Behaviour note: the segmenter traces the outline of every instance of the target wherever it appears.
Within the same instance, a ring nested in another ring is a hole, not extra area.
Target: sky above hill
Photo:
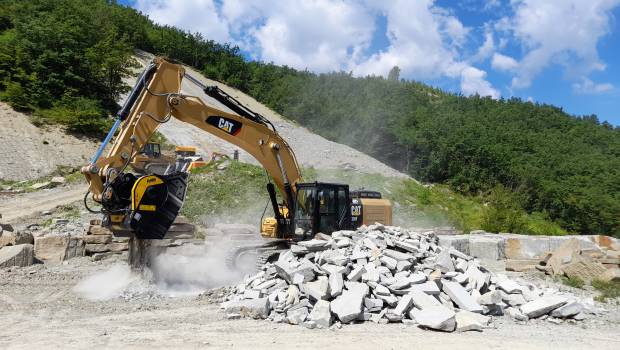
[[[358,76],[387,74],[392,67],[399,66],[401,78],[418,80],[451,92],[508,98],[514,96],[537,102],[554,104],[575,115],[595,114],[615,125],[620,125],[620,25],[617,20],[620,13],[620,0],[357,0],[121,0],[120,2],[138,9],[157,23],[171,25],[193,32],[200,32],[205,38],[237,45],[248,59],[259,60],[317,72],[346,71]]]

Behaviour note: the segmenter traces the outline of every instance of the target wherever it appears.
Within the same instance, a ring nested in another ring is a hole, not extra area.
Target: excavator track
[[[231,248],[226,257],[226,264],[229,269],[240,271],[247,273],[252,273],[258,270],[267,262],[281,252],[286,250],[289,246],[287,240],[274,240],[263,243],[239,245]],[[253,263],[248,263],[253,259]],[[243,261],[244,257],[248,260]]]

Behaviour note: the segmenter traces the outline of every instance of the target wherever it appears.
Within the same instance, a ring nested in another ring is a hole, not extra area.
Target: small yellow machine
[[[392,205],[376,191],[350,191],[346,184],[316,182],[304,183],[293,151],[268,119],[252,111],[216,86],[205,86],[198,80],[186,74],[183,67],[157,57],[145,70],[134,87],[107,136],[90,163],[81,169],[87,180],[93,200],[101,204],[104,224],[116,234],[127,233],[138,239],[163,239],[179,212],[185,198],[188,174],[187,168],[177,167],[171,172],[138,176],[124,170],[147,145],[147,141],[160,125],[174,118],[197,127],[227,141],[248,152],[263,166],[272,181],[266,185],[275,217],[263,219],[261,230],[266,241],[251,247],[245,246],[238,255],[249,250],[271,254],[276,250],[287,247],[290,242],[312,238],[318,232],[329,234],[337,230],[354,229],[360,225],[378,222],[390,225],[392,220]],[[206,104],[202,99],[180,93],[181,81],[184,77],[202,88],[206,94],[231,110],[227,111]],[[187,157],[195,157],[195,148],[177,147],[177,154]],[[102,156],[103,150],[115,135],[115,139],[107,156]],[[282,202],[277,201],[276,187]]]

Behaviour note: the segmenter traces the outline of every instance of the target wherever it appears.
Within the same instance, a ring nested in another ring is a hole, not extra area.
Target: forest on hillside
[[[356,78],[347,73],[315,74],[269,63],[246,61],[237,47],[215,42],[198,34],[155,24],[137,11],[106,0],[0,0],[0,99],[17,109],[31,113],[38,123],[62,123],[72,132],[102,136],[118,106],[115,101],[128,88],[122,81],[135,66],[132,57],[133,49],[138,48],[194,66],[211,78],[219,80],[250,94],[283,115],[330,139],[350,145],[425,182],[447,184],[455,191],[483,198],[496,212],[496,220],[486,228],[496,231],[526,232],[517,212],[524,210],[531,214],[554,221],[570,232],[589,234],[598,233],[620,236],[620,129],[591,116],[576,117],[564,113],[561,108],[513,99],[494,99],[443,92],[418,82],[401,80],[394,73],[387,79],[379,77]]]

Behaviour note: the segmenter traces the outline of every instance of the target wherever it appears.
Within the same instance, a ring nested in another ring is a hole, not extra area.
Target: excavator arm
[[[180,172],[164,175],[150,175],[139,177],[125,172],[126,167],[141,150],[160,125],[173,118],[195,126],[235,145],[251,154],[264,168],[283,196],[283,205],[288,210],[281,210],[277,202],[274,186],[270,184],[268,189],[278,223],[286,225],[287,219],[283,213],[291,212],[294,205],[295,185],[301,181],[301,174],[293,151],[268,120],[249,109],[215,86],[208,87],[186,73],[184,67],[157,57],[143,72],[117,116],[115,123],[92,160],[82,170],[89,184],[89,191],[95,201],[102,204],[102,210],[112,222],[130,228],[141,238],[162,238],[181,208],[184,199],[187,173]],[[181,83],[183,78],[187,78],[202,88],[204,92],[234,112],[234,114],[207,104],[198,97],[181,94]],[[117,131],[119,131],[106,156],[101,156]],[[158,222],[163,215],[163,222]]]

